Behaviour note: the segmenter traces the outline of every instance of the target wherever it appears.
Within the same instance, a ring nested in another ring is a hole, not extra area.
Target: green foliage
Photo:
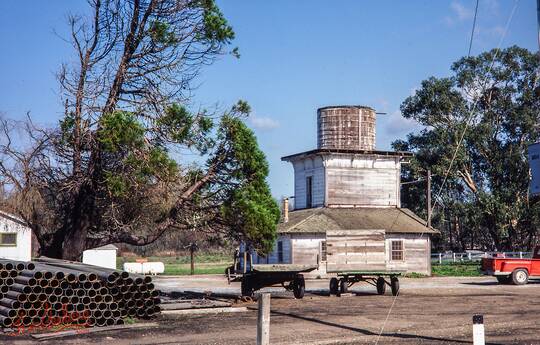
[[[215,143],[209,136],[210,132],[214,126],[213,119],[205,115],[204,111],[199,114],[195,115],[189,112],[184,106],[174,103],[167,108],[164,114],[157,119],[156,123],[162,134],[167,140],[177,144],[182,144],[188,147],[193,147],[204,153]]]
[[[122,150],[140,148],[144,145],[144,138],[145,130],[143,126],[139,123],[134,115],[128,112],[120,111],[115,111],[115,112],[103,115],[101,119],[101,128],[98,134],[98,140],[105,151],[113,153]]]
[[[419,133],[410,133],[405,141],[399,140],[392,144],[395,149],[415,152],[416,156],[402,171],[404,181],[416,180],[425,176],[425,170],[430,168],[434,176],[432,185],[437,204],[432,223],[444,233],[438,246],[445,248],[459,250],[475,247],[485,249],[523,249],[532,246],[536,239],[536,230],[539,226],[538,205],[528,201],[529,166],[527,160],[527,145],[540,139],[538,128],[540,119],[540,83],[536,74],[539,67],[537,56],[523,48],[512,47],[499,51],[493,50],[474,57],[463,58],[452,65],[453,76],[445,78],[430,78],[422,82],[421,88],[403,102],[401,109],[403,116],[417,121],[427,127]],[[423,184],[404,185],[402,196],[403,205],[425,216],[425,193]],[[442,182],[465,128],[467,128],[442,192],[438,195]]]
[[[222,217],[237,231],[256,248],[262,252],[267,252],[271,250],[276,237],[276,226],[280,216],[279,207],[271,195],[266,179],[268,172],[268,166],[265,155],[258,147],[255,135],[240,119],[226,115],[221,122],[221,135],[230,143],[229,164],[233,168],[228,172],[232,178],[240,182],[238,186],[230,191],[230,197],[222,206]],[[237,104],[238,111],[249,111],[249,107],[246,102]]]
[[[172,45],[178,42],[178,41],[174,32],[170,30],[170,26],[166,23],[159,21],[154,21],[149,30],[149,34],[154,42],[168,46],[168,45]]]
[[[214,0],[200,0],[200,6],[203,10],[203,20],[204,24],[203,37],[207,40],[213,42],[228,43],[234,39],[235,33],[219,9]]]

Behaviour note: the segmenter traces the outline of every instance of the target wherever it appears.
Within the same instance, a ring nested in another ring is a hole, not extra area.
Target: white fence
[[[532,256],[532,252],[473,252],[475,253],[468,252],[460,253],[448,252],[443,253],[431,253],[431,260],[433,263],[437,263],[441,264],[446,263],[469,262],[480,261],[484,257],[492,257],[497,256],[505,258],[529,258]]]

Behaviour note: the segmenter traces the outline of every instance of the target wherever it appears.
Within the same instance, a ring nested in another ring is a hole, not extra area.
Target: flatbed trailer
[[[293,291],[295,298],[302,299],[305,292],[305,279],[302,273],[306,273],[317,269],[318,265],[280,264],[253,264],[251,256],[244,252],[242,254],[238,253],[235,256],[234,264],[225,270],[229,284],[232,282],[241,282],[241,295],[247,297],[252,297],[255,291],[263,288],[280,284],[284,288],[289,291]]]
[[[404,272],[398,271],[371,271],[367,270],[365,271],[349,271],[327,272],[330,273],[334,273],[338,276],[331,278],[329,287],[330,295],[342,296],[340,295],[348,292],[348,289],[356,283],[361,282],[365,282],[376,287],[378,295],[382,295],[385,294],[387,284],[391,289],[392,295],[396,296],[399,292],[399,276]]]

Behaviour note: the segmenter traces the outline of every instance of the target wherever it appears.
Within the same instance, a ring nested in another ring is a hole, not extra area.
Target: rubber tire
[[[512,272],[511,279],[513,284],[516,285],[523,285],[527,284],[529,277],[527,270],[523,269],[516,269]]]
[[[496,276],[496,278],[499,284],[509,284],[511,281],[512,280],[510,275],[508,276]]]
[[[384,295],[386,291],[386,282],[384,278],[383,277],[379,277],[377,280],[376,285],[377,289],[377,293],[380,295]]]
[[[391,288],[392,294],[393,296],[397,296],[399,292],[400,287],[399,285],[399,281],[397,277],[391,277]]]
[[[247,297],[253,297],[254,291],[254,290],[251,283],[248,279],[243,279],[241,283],[241,295]]]
[[[330,279],[329,290],[330,295],[337,295],[338,293],[339,286],[338,279],[334,277]]]
[[[305,281],[304,276],[300,275],[295,278],[295,279],[293,283],[293,291],[294,297],[298,299],[302,299],[304,297],[305,291]]]
[[[348,292],[348,283],[346,279],[341,279],[340,282],[339,287],[340,285],[339,291],[340,289],[340,294],[343,294]]]

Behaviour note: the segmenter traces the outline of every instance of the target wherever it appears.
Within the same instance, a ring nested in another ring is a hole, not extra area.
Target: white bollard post
[[[442,253],[439,253],[439,264],[442,264]]]
[[[453,254],[453,261],[455,264],[456,260],[456,256],[454,252]]]
[[[472,255],[469,251],[468,256],[468,260],[471,261],[472,261]]]
[[[484,328],[483,315],[474,315],[473,318],[473,345],[485,345],[485,335]]]
[[[519,255],[520,259],[524,258],[523,257],[523,254],[520,250]]]
[[[270,319],[270,293],[263,293],[259,295],[258,304],[258,310],[257,333],[257,345],[269,345],[270,343],[269,339],[270,335],[269,333]]]

